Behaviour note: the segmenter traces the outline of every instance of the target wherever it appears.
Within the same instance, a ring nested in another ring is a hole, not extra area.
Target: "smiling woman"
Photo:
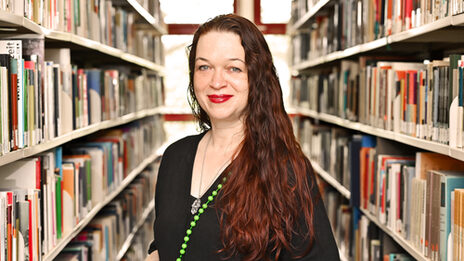
[[[240,41],[240,37],[233,33],[212,31],[202,36],[198,43],[194,71],[194,93],[199,105],[203,108],[210,119],[212,124],[220,124],[224,126],[227,122],[232,124],[238,122],[242,122],[243,112],[247,104],[249,90],[247,72],[245,61],[245,53]]]
[[[190,105],[203,133],[182,139],[166,149],[159,171],[155,200],[156,216],[154,227],[154,240],[149,248],[150,257],[158,257],[164,260],[339,260],[337,249],[322,201],[315,180],[312,168],[294,137],[291,123],[284,109],[281,89],[269,48],[262,34],[255,25],[246,19],[235,15],[221,15],[200,26],[194,36],[189,55],[189,83]]]

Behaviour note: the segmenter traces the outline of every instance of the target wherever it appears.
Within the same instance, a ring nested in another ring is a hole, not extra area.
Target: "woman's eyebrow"
[[[238,58],[230,58],[227,60],[232,61],[239,61],[245,64],[246,64],[242,59]],[[201,57],[198,57],[194,60],[196,61],[200,60],[202,61],[209,62],[209,60],[205,58]]]

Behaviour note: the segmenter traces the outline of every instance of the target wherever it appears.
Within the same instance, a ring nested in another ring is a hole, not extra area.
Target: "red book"
[[[12,132],[11,138],[12,138],[11,142],[11,146],[13,150],[19,149],[18,148],[18,107],[17,98],[18,70],[18,61],[15,59],[11,59],[10,65],[11,73],[10,71],[11,87],[10,85],[11,91],[11,112],[12,128],[11,132]]]
[[[405,0],[405,12],[404,16],[405,30],[408,30],[412,28],[412,23],[411,16],[413,9],[413,0]]]
[[[32,206],[33,202],[32,202],[31,198],[28,199],[29,205],[29,234],[28,238],[29,244],[29,261],[33,261],[33,229],[32,221],[33,217]]]
[[[7,192],[7,261],[12,261],[12,248],[13,232],[13,228],[12,224],[13,220],[12,221],[13,201],[13,193],[11,192]]]

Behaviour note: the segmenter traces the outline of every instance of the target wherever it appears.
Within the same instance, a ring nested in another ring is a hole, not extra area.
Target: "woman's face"
[[[196,53],[194,73],[194,89],[196,97],[201,107],[205,110],[213,124],[219,122],[226,122],[233,123],[240,120],[247,104],[249,87],[248,82],[248,75],[245,60],[245,51],[241,44],[241,40],[239,36],[230,32],[225,32],[211,31],[201,36],[198,41]]]

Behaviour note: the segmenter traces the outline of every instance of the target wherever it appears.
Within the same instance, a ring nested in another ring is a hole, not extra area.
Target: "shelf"
[[[159,109],[155,108],[153,109],[149,109],[125,115],[117,119],[108,120],[75,130],[71,132],[55,138],[51,140],[45,142],[45,143],[10,152],[0,157],[0,166],[10,163],[23,158],[29,157],[34,155],[51,149],[73,140],[96,132],[102,130],[114,127],[128,123],[136,120],[155,115],[159,114]]]
[[[375,217],[367,211],[361,209],[364,215],[368,218],[373,222],[393,239],[405,250],[412,256],[417,260],[422,261],[430,261],[430,259],[426,258],[421,252],[411,245],[411,243],[403,238],[403,237],[394,232],[389,228],[379,222],[376,217]]]
[[[96,41],[67,32],[54,31],[50,31],[44,34],[46,39],[51,39],[71,43],[91,49],[113,57],[118,58],[125,61],[160,73],[164,73],[163,67],[150,61],[134,55],[127,53],[122,50],[106,45]]]
[[[321,166],[316,162],[311,161],[311,164],[313,168],[319,176],[336,189],[346,198],[349,200],[351,196],[351,192],[341,184],[333,177],[327,172],[321,168]]]
[[[153,199],[145,209],[141,217],[134,228],[132,230],[130,234],[127,238],[123,244],[123,245],[117,255],[116,260],[118,261],[122,259],[127,251],[131,245],[134,238],[138,230],[142,227],[149,215],[153,210],[155,205],[154,201]]]
[[[446,17],[428,24],[422,26],[398,33],[369,42],[351,47],[344,50],[338,51],[325,55],[321,56],[318,58],[309,60],[293,66],[294,70],[300,71],[321,65],[330,62],[350,57],[359,54],[374,50],[388,45],[393,43],[402,42],[413,39],[414,38],[429,33],[452,26],[461,26],[464,22],[464,14],[458,14],[460,15]]]
[[[163,150],[159,149],[157,151],[148,157],[133,170],[129,174],[122,182],[120,186],[115,190],[110,193],[105,199],[94,207],[85,218],[80,221],[77,226],[73,228],[72,232],[63,237],[53,249],[43,256],[43,261],[53,260],[66,246],[98,213],[99,211],[109,203],[131,183],[138,175],[141,172],[151,163],[158,157],[162,154]]]
[[[304,109],[298,109],[299,113],[302,115],[337,125],[342,127],[359,131],[368,134],[395,141],[425,150],[434,152],[449,156],[459,160],[464,161],[464,150],[455,148],[452,148],[447,145],[432,141],[417,138],[400,133],[393,132],[363,124],[358,122],[354,122],[344,119],[342,119],[336,116],[323,113],[318,113],[310,110]]]
[[[299,29],[305,25],[324,7],[331,1],[329,0],[319,0],[307,13],[292,25],[290,26],[289,30],[290,34],[293,34]]]
[[[72,33],[51,30],[41,26],[26,18],[9,13],[10,12],[0,11],[0,25],[5,24],[9,26],[20,27],[23,29],[27,29],[24,33],[36,33],[38,36],[43,35],[47,39],[70,43],[93,50],[97,51],[102,53],[151,70],[164,74],[163,66],[154,63],[150,61],[134,55],[128,54],[121,50],[101,43]]]
[[[145,9],[135,0],[127,0],[128,4],[133,7],[134,10],[138,12],[141,17],[149,24],[160,34],[167,34],[167,33],[166,29],[160,26],[158,21]]]

